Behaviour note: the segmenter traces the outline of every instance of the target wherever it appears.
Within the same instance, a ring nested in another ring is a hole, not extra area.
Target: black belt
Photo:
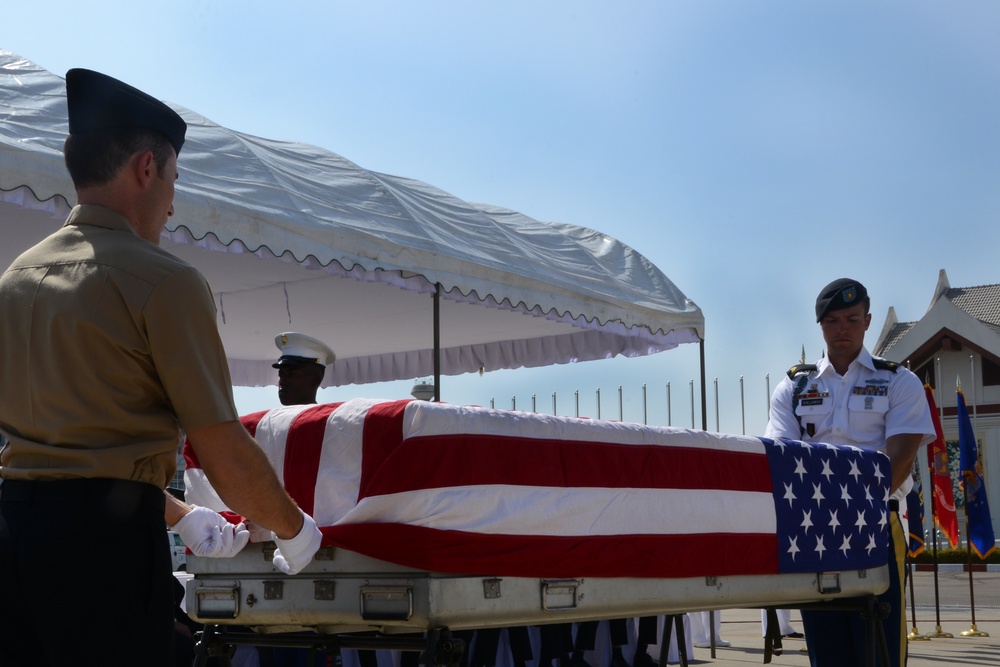
[[[900,509],[898,499],[890,498],[888,502],[888,508],[890,512],[894,512],[898,513]]]
[[[0,502],[68,502],[81,503],[130,502],[162,511],[164,506],[163,491],[152,484],[130,480],[102,478],[74,478],[61,480],[4,480],[0,488]]]

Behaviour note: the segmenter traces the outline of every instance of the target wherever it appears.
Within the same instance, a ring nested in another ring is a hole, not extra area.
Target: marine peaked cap
[[[109,76],[88,69],[74,68],[67,72],[66,85],[70,134],[80,134],[95,130],[121,128],[142,128],[157,131],[166,136],[178,155],[184,142],[186,130],[186,124],[179,114],[164,103],[133,87]]]
[[[278,368],[285,365],[294,365],[315,364],[326,366],[334,362],[335,356],[333,350],[319,340],[303,334],[294,332],[285,332],[275,336],[275,344],[281,352],[281,356],[271,367]]]
[[[869,296],[866,288],[858,281],[846,278],[840,278],[825,286],[817,298],[815,308],[817,323],[829,312],[848,308],[863,302]]]

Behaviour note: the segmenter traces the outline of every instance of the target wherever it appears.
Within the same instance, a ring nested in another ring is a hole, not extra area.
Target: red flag
[[[951,548],[955,548],[958,543],[958,523],[947,449],[938,410],[935,402],[933,389],[925,383],[925,392],[930,408],[935,428],[936,436],[935,440],[927,446],[928,467],[931,477],[933,492],[932,509],[935,523],[948,540]]]

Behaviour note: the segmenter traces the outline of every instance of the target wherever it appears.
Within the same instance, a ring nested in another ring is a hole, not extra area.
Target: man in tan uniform
[[[170,107],[118,80],[79,68],[66,74],[70,134],[63,152],[79,199],[64,227],[21,255],[0,278],[0,430],[9,440],[0,460],[0,642],[3,665],[173,665],[172,579],[164,522],[206,537],[210,551],[221,543],[223,552],[232,551],[236,530],[222,526],[215,513],[168,500],[163,490],[174,474],[176,450],[183,428],[212,484],[230,508],[273,532],[278,545],[274,565],[288,574],[302,570],[319,547],[321,535],[314,521],[289,499],[262,451],[239,423],[211,292],[199,271],[158,247],[159,236],[173,210],[174,180],[187,125]]]

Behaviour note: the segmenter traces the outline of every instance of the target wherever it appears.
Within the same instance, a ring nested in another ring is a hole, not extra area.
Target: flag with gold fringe
[[[981,559],[985,559],[996,547],[994,533],[986,495],[981,461],[978,454],[978,448],[962,390],[957,390],[958,419],[960,450],[960,461],[971,548]]]
[[[948,541],[951,548],[958,546],[959,537],[958,522],[948,452],[939,415],[934,396],[934,391],[929,384],[925,384],[925,390],[935,429],[936,439],[927,446],[927,458],[931,481],[931,491],[933,496],[932,511],[934,522]]]

